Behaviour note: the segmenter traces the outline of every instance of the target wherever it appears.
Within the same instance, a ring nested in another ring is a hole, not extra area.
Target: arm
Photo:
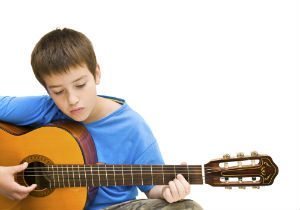
[[[135,159],[134,164],[164,164],[164,162],[158,145],[155,138],[152,133],[150,129],[144,121],[139,121],[134,124],[135,131],[135,135],[131,135],[140,146],[133,154],[137,154],[137,158]],[[160,198],[165,199],[169,203],[175,202],[184,198],[189,194],[190,190],[190,185],[185,179],[182,175],[178,174],[176,178],[168,183],[168,185],[146,186],[138,186],[140,190],[146,194],[148,198]]]
[[[36,188],[37,185],[35,184],[32,185],[27,187],[20,185],[14,180],[14,174],[15,174],[22,171],[26,169],[28,165],[28,163],[23,163],[23,164],[15,166],[6,167],[2,166],[0,166],[0,194],[1,194],[10,199],[15,200],[19,200],[23,199],[28,196],[29,193]]]
[[[62,113],[58,109],[51,98],[45,95],[46,96],[34,96],[20,97],[0,96],[0,121],[3,121],[11,123],[22,126],[25,125],[32,125],[36,126],[46,124],[53,120],[60,119],[62,118]]]

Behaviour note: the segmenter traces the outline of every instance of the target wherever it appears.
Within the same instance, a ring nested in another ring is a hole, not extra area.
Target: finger
[[[37,186],[36,184],[32,184],[32,185],[26,187],[21,185],[18,185],[18,187],[16,191],[17,193],[21,193],[21,194],[25,193],[27,194],[34,190]]]
[[[22,200],[24,196],[22,195],[24,194],[15,193],[13,195],[12,193],[13,200]]]
[[[190,192],[190,189],[191,187],[187,180],[185,179],[183,175],[179,174],[178,173],[177,178],[179,181],[180,181],[184,188],[186,194],[187,196]]]
[[[37,184],[33,184],[27,187],[27,193],[29,193],[34,190],[37,186]]]
[[[20,172],[24,170],[28,167],[28,163],[27,162],[23,162],[25,163],[15,166],[13,166],[11,167],[12,171],[14,174]]]
[[[174,181],[170,181],[169,184],[169,186],[171,193],[172,196],[175,201],[179,200],[180,198],[176,185]]]
[[[31,191],[35,189],[38,186],[35,184],[32,185],[27,187],[20,185],[19,186],[15,193],[13,195],[13,199],[16,200],[21,200],[27,197]]]
[[[173,198],[169,187],[167,187],[164,191],[163,193],[164,197],[164,198],[167,202],[172,203],[174,202],[174,199]]]
[[[181,165],[187,165],[187,162],[181,162]]]
[[[185,189],[183,185],[180,181],[181,180],[175,179],[174,180],[175,186],[176,186],[179,197],[178,201],[179,200],[183,199],[186,195]]]

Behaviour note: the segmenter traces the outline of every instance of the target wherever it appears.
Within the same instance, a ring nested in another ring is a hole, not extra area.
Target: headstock
[[[260,155],[256,152],[252,152],[250,156],[246,156],[242,153],[238,153],[236,157],[232,158],[228,154],[224,155],[222,159],[213,160],[204,165],[205,175],[205,183],[206,183],[212,186],[222,186],[229,189],[233,186],[237,186],[243,190],[246,186],[251,186],[254,188],[259,188],[259,186],[269,185],[273,184],[273,182],[278,173],[278,167],[273,161],[271,157],[266,155]]]

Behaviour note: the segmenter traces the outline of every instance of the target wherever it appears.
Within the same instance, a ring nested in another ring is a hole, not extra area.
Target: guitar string
[[[65,169],[70,172],[75,172],[84,171],[82,172],[88,171],[86,172],[95,171],[99,171],[104,172],[113,171],[117,172],[122,171],[128,172],[135,171],[139,172],[144,171],[150,171],[154,170],[159,169],[160,174],[162,171],[165,172],[172,171],[170,172],[179,171],[186,171],[201,170],[202,168],[201,166],[193,167],[186,167],[188,166],[182,167],[176,167],[172,166],[168,167],[142,167],[138,166],[130,167],[122,167],[118,166],[110,167],[75,167],[70,166],[66,167],[57,167],[53,166],[55,167],[32,167],[25,169],[25,171],[30,172],[48,172],[57,171],[61,172],[65,171]],[[40,170],[35,170],[37,169],[42,169]]]
[[[31,173],[35,172],[36,173],[48,173],[56,175],[68,174],[68,173],[72,175],[74,172],[75,176],[77,174],[79,175],[86,174],[90,175],[95,174],[104,174],[112,172],[114,173],[117,172],[121,172],[118,174],[115,175],[121,175],[120,173],[124,173],[129,173],[129,175],[133,173],[139,174],[143,173],[141,174],[174,174],[174,170],[175,169],[159,171],[155,173],[146,173],[152,171],[150,170],[104,170],[93,170],[89,169],[85,170],[70,170],[66,171],[62,170],[30,170],[28,171],[25,169],[26,172],[31,172]],[[177,170],[179,171],[175,171],[176,174],[186,173],[191,174],[202,174],[202,172],[195,172],[195,170],[191,171],[192,170],[186,171],[188,170],[183,171]],[[205,170],[205,174],[210,174],[218,172],[222,172],[219,170],[209,169],[211,170]],[[110,174],[113,175],[115,174]],[[24,175],[19,175],[22,176]]]
[[[100,180],[100,182],[99,183],[99,179],[89,178],[83,179],[79,178],[71,179],[62,179],[60,176],[60,179],[55,179],[47,180],[46,183],[50,183],[55,184],[62,183],[67,184],[66,182],[67,180],[71,182],[74,186],[74,183],[88,182],[104,184],[112,184],[113,182],[113,185],[118,182],[125,183],[133,183],[137,185],[141,185],[136,183],[139,183],[142,179],[144,183],[148,183],[146,182],[150,181],[152,182],[152,179],[148,177],[146,180],[145,178],[141,179],[142,178],[132,180],[131,178],[127,178],[105,179]],[[153,179],[153,183],[167,183],[173,179],[166,179],[168,178],[163,179],[159,179],[155,178],[157,179]],[[192,177],[194,178],[190,180],[190,183],[201,182],[203,182],[203,179],[200,177]]]
[[[71,168],[69,167],[84,168],[90,167],[94,168],[109,167],[113,168],[118,167],[129,168],[134,167],[138,167],[140,168],[141,166],[144,167],[149,168],[152,166],[152,168],[163,168],[161,167],[167,168],[169,167],[173,169],[174,167],[179,168],[184,168],[186,169],[188,167],[194,167],[198,168],[199,167],[203,167],[200,165],[187,165],[183,166],[179,165],[135,165],[130,166],[126,165],[66,165],[46,165],[48,166],[28,167],[29,168],[34,168],[32,169],[39,168],[53,167],[58,168]]]
[[[104,170],[100,171],[97,170],[93,171],[89,170],[83,171],[85,170],[77,171],[58,171],[55,170],[51,171],[30,171],[30,173],[47,173],[54,174],[52,173],[65,174],[69,174],[73,173],[78,174],[82,174],[87,173],[85,174],[96,173],[96,174],[99,173],[103,174],[110,173],[119,173],[117,174],[126,173],[131,174],[131,172],[138,174],[147,174],[145,173],[152,174],[163,174],[161,173],[168,174],[174,174],[174,171],[170,170],[168,171],[154,172],[150,173],[152,172],[149,170],[135,170],[129,171],[123,170]],[[186,171],[175,171],[176,174],[183,173],[187,173],[191,174],[196,173],[198,172]],[[200,173],[199,171],[198,173]]]
[[[61,173],[77,173],[78,175],[79,171],[81,173],[99,172],[103,173],[114,172],[129,172],[129,173],[133,172],[137,172],[138,174],[151,171],[151,168],[150,170],[142,169],[142,171],[139,167],[136,171],[136,169],[129,170],[123,169],[118,170],[120,169],[97,169],[85,168],[85,170],[75,170],[78,168],[73,168],[72,170],[72,166],[69,170],[55,170],[59,168],[57,168],[46,170],[44,170],[46,169],[42,167],[38,169],[44,169],[42,170],[33,170],[25,169],[26,172],[29,172],[34,173],[32,172],[39,173],[54,173],[52,172]],[[165,169],[163,170],[158,171],[159,174],[163,173],[167,173],[170,172],[170,174],[174,174],[174,169],[174,168],[167,169],[163,168]],[[193,170],[188,170],[185,168],[184,167],[182,172],[182,170],[176,170],[175,172],[178,173],[188,173],[192,174],[195,169]],[[206,168],[205,173],[209,173],[220,172],[220,170],[214,169],[210,168],[212,169],[207,169]],[[202,169],[200,168],[196,168],[200,170]]]
[[[46,176],[55,176],[69,175],[70,177],[73,176],[73,173],[72,172],[66,173],[50,173],[49,171],[50,175],[46,175]],[[78,173],[74,173],[75,176],[80,175],[86,174],[88,176],[93,176],[100,175],[105,176],[106,174],[106,173],[101,174],[97,173]],[[109,176],[120,176],[125,175],[123,176],[137,175],[141,175],[140,171],[139,173],[119,174],[107,174]],[[45,175],[46,174],[27,174],[23,175],[17,174],[16,177],[21,177],[28,176],[26,177],[35,176],[45,176]],[[146,173],[142,173],[142,175],[162,175],[162,173]],[[203,173],[199,173],[195,172],[196,173],[187,173],[190,175],[200,175]],[[163,173],[165,175],[174,175],[174,173]],[[183,174],[181,173],[175,173],[178,174]]]

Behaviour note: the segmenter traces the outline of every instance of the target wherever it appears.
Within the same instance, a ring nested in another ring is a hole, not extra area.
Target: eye
[[[86,84],[85,82],[84,84],[76,85],[77,88],[83,88]]]
[[[59,95],[63,93],[63,90],[56,92],[52,92],[56,95]]]

